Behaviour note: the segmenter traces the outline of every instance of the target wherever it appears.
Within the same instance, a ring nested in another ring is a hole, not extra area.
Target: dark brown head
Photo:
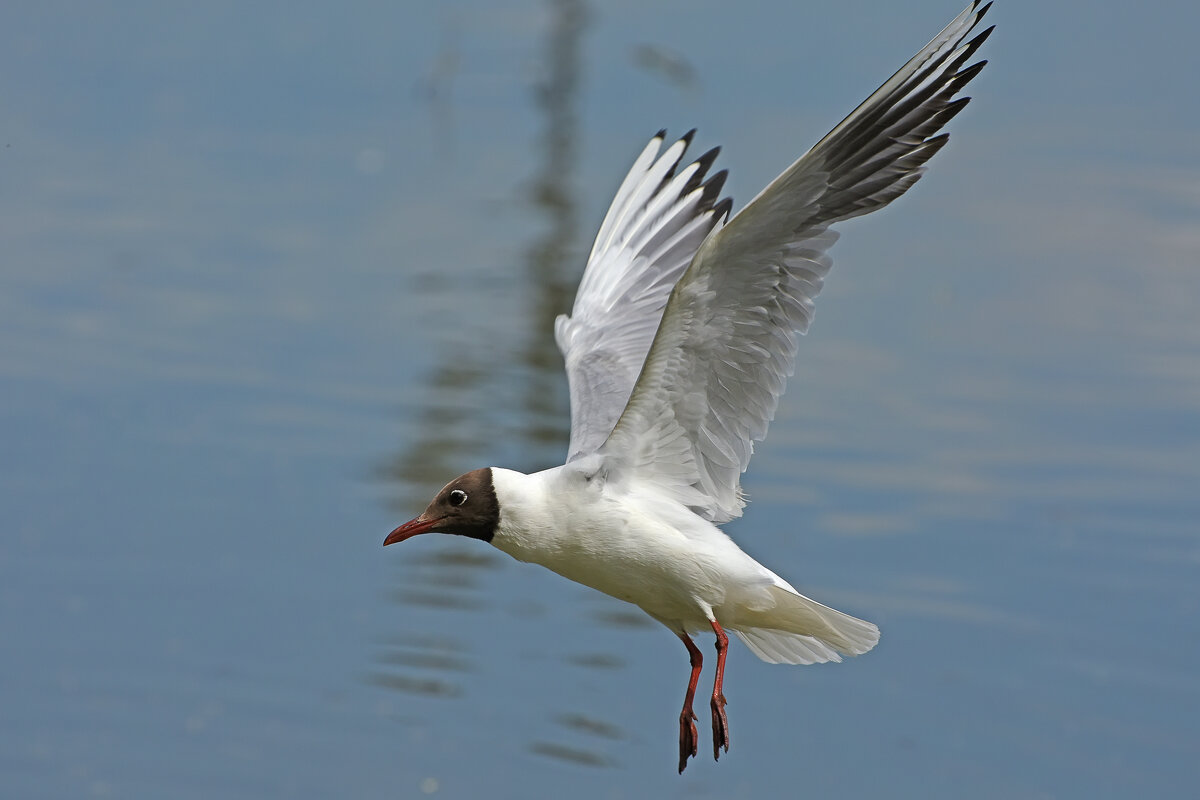
[[[452,481],[442,489],[422,514],[416,518],[392,531],[384,541],[384,546],[403,541],[421,533],[434,532],[467,536],[491,542],[499,521],[499,507],[492,479],[491,468],[482,468],[467,473]]]

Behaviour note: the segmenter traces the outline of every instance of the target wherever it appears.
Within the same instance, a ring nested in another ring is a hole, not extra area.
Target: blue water
[[[728,530],[748,551],[815,597],[882,626],[878,649],[841,665],[801,668],[765,665],[735,644],[726,675],[733,749],[715,766],[703,750],[681,778],[675,774],[677,717],[688,668],[677,639],[626,606],[473,542],[427,537],[384,551],[381,538],[453,475],[489,463],[529,470],[561,462],[566,442],[566,390],[548,326],[570,303],[591,235],[627,165],[657,128],[700,128],[697,152],[719,143],[739,207],[959,11],[954,3],[581,4],[532,3],[205,5],[187,12],[157,3],[13,8],[0,33],[0,425],[0,795],[7,797],[758,797],[1184,797],[1200,778],[1200,178],[1195,7],[1171,2],[1149,14],[1112,4],[1001,2],[985,69],[928,176],[895,207],[847,225],[784,406],[744,481],[753,504]]]

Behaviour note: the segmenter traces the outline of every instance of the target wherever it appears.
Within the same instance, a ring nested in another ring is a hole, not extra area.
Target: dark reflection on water
[[[629,610],[621,609],[608,609],[596,612],[592,615],[593,619],[602,625],[615,628],[651,628],[658,627],[656,623],[643,613],[630,607]]]
[[[453,85],[460,75],[463,53],[459,42],[461,34],[460,26],[456,20],[442,18],[439,27],[440,42],[437,53],[427,70],[420,78],[414,88],[417,95],[428,107],[434,142],[441,156],[448,159],[454,157],[456,145],[456,129],[452,97]]]
[[[430,496],[450,479],[464,470],[460,468],[465,456],[474,455],[478,450],[482,425],[475,408],[460,401],[462,396],[481,392],[491,376],[484,365],[471,363],[472,352],[459,350],[443,353],[436,360],[437,367],[427,381],[430,400],[411,412],[416,421],[413,428],[417,433],[406,445],[406,449],[381,467],[380,474],[397,492],[392,504],[398,510],[408,512],[412,505]],[[444,350],[448,345],[443,341],[440,345]]]
[[[548,228],[528,252],[526,286],[533,288],[522,360],[529,370],[524,400],[527,424],[523,441],[538,444],[531,456],[542,461],[533,461],[523,468],[527,472],[544,466],[565,450],[569,432],[566,409],[566,387],[561,375],[562,361],[552,334],[555,317],[569,309],[579,272],[575,266],[581,258],[577,233],[577,205],[572,186],[576,161],[575,144],[579,140],[575,106],[581,71],[579,48],[588,13],[580,0],[556,0],[551,5],[553,21],[549,35],[546,80],[534,89],[538,105],[546,117],[541,147],[544,158],[532,188],[533,205],[545,215]]]
[[[453,546],[444,546],[440,549],[416,553],[405,559],[405,565],[413,574],[409,575],[409,580],[415,580],[428,584],[469,588],[477,587],[479,575],[482,571],[498,567],[502,562],[502,557],[489,550],[472,545],[465,547],[457,543]]]
[[[397,588],[391,595],[394,601],[403,605],[419,605],[434,608],[471,610],[483,608],[481,573],[500,564],[500,557],[480,548],[464,549],[456,544],[436,550],[423,552],[411,547],[413,552],[402,559],[398,567]]]
[[[463,694],[463,688],[453,676],[471,671],[471,665],[464,645],[451,637],[416,634],[404,637],[394,636],[384,641],[385,649],[375,657],[376,669],[365,678],[369,684],[405,693],[447,698],[457,698]]]
[[[486,609],[482,573],[496,568],[500,558],[483,549],[449,545],[431,551],[412,548],[397,560],[393,585],[388,597],[391,602],[405,608],[423,608],[437,613],[454,612],[478,613]],[[388,637],[383,650],[374,656],[375,669],[367,678],[369,684],[405,693],[445,698],[459,698],[464,692],[453,675],[467,673],[471,669],[470,653],[466,645],[446,634],[422,631],[414,634]]]
[[[636,67],[658,76],[680,89],[693,91],[697,85],[696,69],[684,54],[659,45],[645,43],[635,46],[631,51],[631,58]]]
[[[566,728],[603,738],[617,740],[625,738],[623,731],[617,726],[582,713],[563,713],[554,720]]]
[[[538,741],[531,744],[528,749],[535,754],[570,763],[592,767],[612,767],[617,765],[615,761],[594,751],[577,748],[555,743]]]
[[[478,465],[492,453],[496,441],[521,441],[522,446],[509,466],[527,472],[547,467],[561,459],[570,432],[561,358],[552,335],[554,318],[569,310],[583,259],[573,179],[579,135],[575,108],[581,73],[580,46],[587,19],[586,5],[578,0],[555,0],[549,4],[549,27],[543,79],[533,88],[537,107],[544,115],[545,128],[535,147],[540,167],[528,186],[531,206],[545,219],[546,230],[531,243],[525,255],[525,321],[510,363],[488,358],[452,339],[439,338],[433,371],[424,382],[428,399],[417,408],[404,410],[416,433],[400,453],[381,468],[382,477],[397,489],[395,507],[406,511],[466,469]],[[492,408],[482,402],[485,397],[503,397],[515,379],[524,387],[517,407]]]
[[[411,564],[443,567],[460,568],[466,570],[476,570],[494,567],[502,563],[504,559],[490,550],[473,549],[461,549],[456,547],[438,550],[422,554],[410,560]]]
[[[606,653],[579,653],[568,655],[564,660],[573,665],[595,669],[619,669],[625,667],[625,661],[619,657]]]
[[[475,610],[481,610],[485,607],[482,602],[462,597],[452,592],[443,593],[418,589],[400,590],[391,594],[392,599],[396,604],[422,606],[432,608],[451,609],[468,611]]]
[[[431,645],[429,649],[418,649],[410,642],[393,642],[393,649],[386,652],[378,659],[380,663],[393,664],[406,667],[451,671],[466,672],[470,670],[469,662],[459,654],[457,645],[452,642],[441,642]],[[442,649],[448,644],[448,648]]]
[[[481,612],[488,606],[483,597],[482,572],[495,568],[500,559],[489,551],[451,546],[425,552],[414,548],[398,561],[394,581],[395,588],[387,594],[392,603],[407,608],[418,607],[439,612]],[[374,685],[410,694],[419,694],[433,697],[454,698],[462,696],[462,689],[452,676],[470,670],[469,652],[466,646],[452,637],[423,632],[402,637],[392,637],[387,640],[385,649],[374,657],[376,670],[369,675],[368,682]]]
[[[526,310],[515,354],[509,364],[465,363],[463,352],[437,358],[429,382],[428,402],[416,411],[418,435],[384,470],[404,504],[419,503],[448,479],[488,457],[486,450],[501,435],[521,443],[513,466],[530,472],[561,460],[569,433],[566,386],[561,359],[552,335],[555,316],[569,310],[583,258],[573,182],[579,136],[575,105],[582,70],[579,52],[588,14],[580,0],[558,0],[549,4],[550,22],[543,77],[533,91],[545,124],[537,146],[539,167],[530,184],[531,205],[545,221],[545,229],[526,250],[524,279]],[[403,554],[396,565],[396,587],[388,598],[399,606],[451,613],[480,613],[495,605],[495,598],[483,597],[486,575],[504,567],[504,559],[472,542],[454,542],[438,549]],[[404,693],[447,699],[461,698],[463,690],[453,676],[470,671],[473,655],[451,639],[393,639],[376,658],[376,670],[367,679],[374,685]],[[587,767],[613,767],[617,762],[605,748],[628,737],[617,724],[577,710],[550,712],[559,733],[552,741],[532,731],[526,751],[560,762]],[[504,408],[494,416],[463,397],[493,395],[512,379],[517,369],[523,389],[515,399],[518,408]],[[594,615],[602,627],[643,628],[654,624],[638,612],[608,609]],[[504,597],[503,606],[514,619],[538,619],[547,615],[547,606],[530,597]],[[626,660],[605,653],[579,653],[564,660],[583,669],[622,669]],[[576,692],[546,692],[549,703],[566,702]],[[570,680],[569,672],[555,679]]]
[[[562,712],[554,716],[554,723],[564,729],[564,736],[578,741],[573,742],[536,740],[529,745],[530,752],[545,757],[590,767],[613,767],[618,765],[618,761],[605,751],[606,743],[624,740],[628,737],[622,728],[612,723],[582,712]]]
[[[526,250],[524,282],[527,302],[520,342],[510,365],[473,361],[471,353],[444,340],[438,347],[455,349],[437,357],[427,382],[429,399],[415,410],[417,436],[381,470],[396,490],[396,503],[406,514],[449,479],[488,457],[491,444],[502,435],[522,443],[514,467],[529,472],[560,460],[570,431],[561,358],[552,335],[554,318],[569,309],[583,256],[578,234],[577,204],[573,181],[579,135],[575,107],[581,72],[580,47],[588,16],[585,4],[577,0],[556,0],[548,5],[550,20],[543,77],[533,90],[546,126],[537,144],[539,167],[530,184],[530,203],[545,221],[545,229]],[[472,542],[456,542],[430,550],[406,552],[396,560],[395,588],[387,596],[395,605],[451,613],[481,613],[494,602],[482,595],[485,575],[502,567],[502,558]],[[450,699],[462,697],[463,689],[452,676],[470,671],[472,654],[452,639],[417,637],[394,638],[375,659],[377,669],[367,677],[371,684],[398,692]],[[593,767],[614,765],[615,760],[585,742],[566,743],[537,740],[528,743],[529,752],[569,763]],[[612,741],[625,738],[617,726],[581,713],[563,711],[553,717],[570,735]],[[480,407],[479,397],[503,395],[503,383],[513,380],[514,368],[520,370],[519,408],[504,408],[493,414]],[[505,602],[512,616],[525,620],[545,615],[545,606],[526,597]],[[625,661],[603,654],[584,654],[568,660],[585,668],[619,669]],[[645,626],[650,622],[622,612],[604,612],[596,618],[605,625],[621,627]]]
[[[367,679],[368,683],[388,689],[410,694],[415,694],[435,697],[456,698],[462,695],[463,691],[460,686],[438,678],[398,674],[373,673]]]

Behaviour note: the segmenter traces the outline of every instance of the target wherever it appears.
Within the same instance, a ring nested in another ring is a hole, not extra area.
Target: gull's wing
[[[716,523],[739,517],[743,503],[738,480],[750,461],[754,441],[763,439],[792,369],[798,336],[811,322],[813,302],[832,263],[826,252],[837,238],[829,224],[878,209],[901,195],[921,176],[925,162],[946,143],[947,135],[937,133],[970,99],[953,97],[987,62],[964,66],[990,33],[990,29],[963,43],[988,8],[975,1],[930,43],[813,148],[776,179],[740,213],[706,239],[674,289],[630,401],[601,451],[613,469],[651,484]]]
[[[610,434],[628,400],[660,322],[669,293],[710,231],[726,219],[732,201],[717,201],[727,173],[723,171],[706,176],[719,150],[713,149],[682,169],[678,169],[694,130],[659,154],[666,134],[662,131],[647,145],[620,186],[598,234],[569,317],[563,314],[555,322],[555,337],[565,361],[570,390],[572,425],[568,461],[596,451]]]

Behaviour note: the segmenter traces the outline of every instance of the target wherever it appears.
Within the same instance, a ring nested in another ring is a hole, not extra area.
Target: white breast
[[[775,576],[742,552],[725,534],[683,507],[654,497],[646,498],[606,485],[602,478],[572,464],[530,475],[493,468],[493,480],[500,507],[500,521],[492,544],[518,560],[540,564],[567,578],[636,605],[677,631],[706,628],[709,611],[727,606],[735,593],[739,606],[765,592]]]

